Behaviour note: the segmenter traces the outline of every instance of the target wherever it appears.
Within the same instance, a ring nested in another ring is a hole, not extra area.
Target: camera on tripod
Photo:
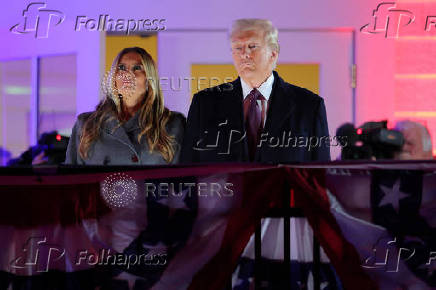
[[[44,152],[45,157],[47,158],[47,162],[44,163],[50,165],[55,165],[60,164],[65,161],[65,157],[68,144],[70,138],[65,136],[60,135],[57,131],[53,131],[48,133],[43,133],[38,141],[38,144],[29,148],[29,149],[21,154],[18,158],[12,159],[8,162],[7,166],[24,165],[31,165],[33,160],[36,156],[42,152]]]
[[[342,149],[341,156],[341,160],[378,159],[394,159],[395,153],[401,151],[404,143],[404,138],[401,132],[394,130],[387,129],[387,119],[379,122],[367,122],[356,129],[353,124],[347,123],[339,127],[336,132],[336,136],[345,136],[345,142],[341,142]]]

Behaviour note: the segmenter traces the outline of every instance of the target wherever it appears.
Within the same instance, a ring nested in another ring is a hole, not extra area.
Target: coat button
[[[134,162],[137,163],[139,161],[137,156],[136,155],[132,155],[131,159],[133,163]]]

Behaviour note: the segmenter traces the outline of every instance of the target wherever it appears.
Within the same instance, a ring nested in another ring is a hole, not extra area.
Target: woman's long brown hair
[[[132,52],[138,53],[141,57],[143,66],[147,77],[147,89],[141,106],[139,112],[138,124],[141,129],[138,139],[139,144],[142,137],[145,137],[150,151],[158,151],[168,163],[172,161],[174,157],[174,137],[169,135],[166,130],[166,125],[170,117],[171,112],[165,107],[156,67],[152,58],[143,48],[135,47],[123,49],[114,60],[111,69],[110,77],[106,81],[109,87],[113,86],[118,64],[123,55]],[[122,123],[124,119],[124,108],[121,100],[113,89],[107,90],[105,99],[98,104],[95,111],[90,115],[83,125],[79,148],[79,153],[83,160],[89,158],[89,152],[91,145],[101,136],[101,129],[106,121],[116,118]]]

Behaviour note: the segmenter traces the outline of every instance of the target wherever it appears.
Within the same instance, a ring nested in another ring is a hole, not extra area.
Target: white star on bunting
[[[399,207],[399,201],[405,197],[409,196],[409,195],[401,191],[400,190],[400,179],[398,179],[395,183],[392,188],[382,185],[380,185],[380,187],[384,194],[385,194],[379,204],[379,207],[391,204],[395,211],[398,213]]]

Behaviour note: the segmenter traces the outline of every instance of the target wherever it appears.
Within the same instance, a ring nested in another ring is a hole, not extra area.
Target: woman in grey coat
[[[123,49],[114,60],[110,73],[104,83],[106,97],[98,105],[94,112],[80,114],[73,128],[66,155],[65,164],[92,165],[146,165],[173,164],[178,162],[185,124],[185,118],[181,113],[171,112],[165,107],[155,63],[151,57],[144,49],[137,47]]]
[[[89,165],[148,165],[173,164],[178,162],[185,124],[185,119],[182,114],[170,111],[165,107],[155,64],[150,55],[143,48],[133,47],[122,50],[114,60],[109,76],[104,80],[106,98],[100,102],[94,112],[80,114],[73,128],[66,155],[66,164]],[[115,252],[141,256],[149,251],[144,245],[156,245],[156,239],[166,234],[165,230],[174,222],[169,219],[169,210],[160,204],[161,200],[152,195],[146,195],[144,191],[144,183],[136,181],[138,188],[138,194],[133,201],[120,207],[115,206],[108,215],[99,218],[98,224],[95,220],[87,221],[87,228],[91,228],[102,237],[111,237],[111,239],[103,239]],[[144,278],[151,278],[142,272],[151,270],[145,266],[125,269],[118,264],[110,273],[109,284],[125,283],[131,286],[136,283],[155,283]],[[192,220],[190,212],[186,211],[176,215],[180,222]],[[165,255],[167,244],[154,250]],[[160,269],[153,277],[162,272],[164,268]]]

